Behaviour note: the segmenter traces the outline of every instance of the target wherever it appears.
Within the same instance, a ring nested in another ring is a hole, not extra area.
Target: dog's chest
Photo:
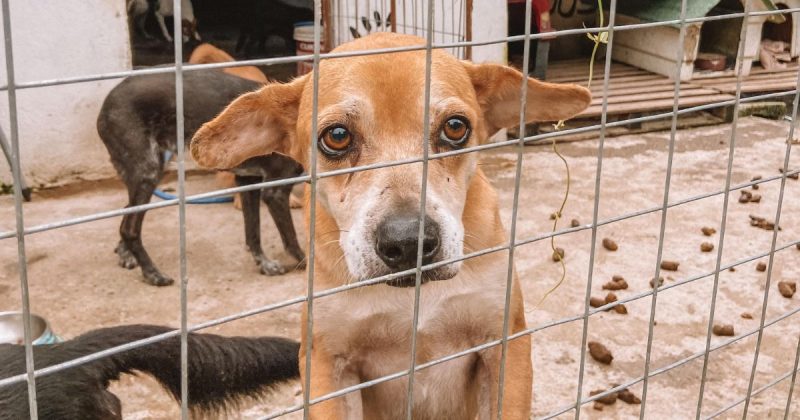
[[[337,358],[363,382],[406,370],[410,367],[414,309],[414,288],[401,289],[378,285],[355,290],[346,295],[335,295],[325,302],[315,303],[315,336],[322,336],[327,351]],[[416,364],[420,365],[470,348],[500,337],[502,332],[505,285],[504,278],[489,279],[460,274],[456,278],[446,281],[429,283],[422,287],[420,296],[416,348]],[[469,409],[465,402],[469,394],[475,395],[476,375],[482,374],[477,366],[478,357],[475,353],[425,369],[416,373],[414,392],[415,418],[464,418]],[[405,418],[407,380],[402,378],[362,391],[365,411],[371,406],[380,407],[382,413],[381,418]]]

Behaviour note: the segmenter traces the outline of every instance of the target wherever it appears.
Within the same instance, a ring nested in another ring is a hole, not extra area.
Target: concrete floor
[[[119,220],[115,218],[27,236],[26,240],[33,311],[46,317],[60,336],[68,338],[90,329],[118,324],[149,323],[179,325],[179,287],[155,288],[142,283],[140,273],[119,268],[113,253]],[[187,228],[189,275],[189,323],[197,323],[304,295],[305,275],[299,271],[278,277],[261,276],[244,247],[241,215],[229,205],[187,206]],[[670,133],[664,132],[606,139],[600,190],[599,220],[662,205]],[[558,237],[556,245],[566,250],[566,281],[537,307],[542,295],[560,278],[560,265],[552,262],[549,241],[537,241],[518,248],[516,263],[525,294],[529,328],[582,314],[589,267],[591,230],[584,230]],[[630,288],[616,292],[620,300],[647,291],[656,267],[661,212],[656,212],[600,226],[593,270],[592,296],[605,296],[601,286],[615,274],[625,276]],[[664,367],[704,350],[714,276],[708,276],[658,293],[650,370]],[[638,378],[643,374],[651,303],[650,296],[627,303],[627,316],[608,311],[590,316],[588,338],[604,343],[615,356],[611,365],[601,365],[587,358],[583,393]],[[539,330],[533,336],[534,414],[540,417],[575,402],[583,321],[578,320]],[[715,126],[678,132],[674,155],[670,203],[724,188],[731,126]],[[724,196],[717,195],[668,210],[663,256],[681,263],[677,272],[662,272],[669,286],[714,270],[717,252],[701,253],[700,244],[707,241],[718,247],[720,232],[708,239],[699,231],[704,225],[719,228]],[[553,227],[549,215],[558,208],[565,186],[565,168],[548,147],[527,147],[525,153],[517,238],[526,239],[546,234]],[[747,182],[754,176],[774,176],[783,162],[788,123],[746,117],[738,122],[732,184]],[[39,192],[25,207],[25,223],[30,226],[124,206],[125,193],[115,180]],[[720,274],[715,319],[733,325],[738,335],[758,328],[767,274],[754,270],[760,258]],[[748,214],[775,218],[780,180],[760,185],[761,203],[738,204],[739,192],[731,193],[722,261],[723,265],[769,250],[773,233],[750,226]],[[745,396],[757,338],[754,334],[711,353],[703,409],[705,416]],[[696,408],[703,357],[650,378],[646,409],[648,418],[693,418]],[[592,222],[598,141],[590,140],[559,145],[572,171],[571,193],[561,226],[575,218],[584,224]],[[791,370],[798,341],[800,315],[796,314],[765,328],[755,383],[756,389]],[[150,378],[128,376],[111,387],[122,398],[125,418],[175,419],[179,408]],[[178,240],[177,211],[175,207],[148,212],[143,236],[150,254],[164,272],[178,276]],[[219,334],[299,336],[300,306],[293,306],[208,329]],[[776,254],[766,314],[768,321],[799,308],[800,295],[788,300],[777,293],[777,280],[800,281],[800,251],[792,247]],[[508,149],[482,153],[483,166],[499,191],[505,225],[510,225],[516,153]],[[0,240],[0,311],[20,308],[16,241]],[[787,180],[777,245],[800,240],[800,181]],[[300,401],[298,383],[290,383],[260,401],[242,404],[232,418],[252,418]],[[782,418],[789,383],[784,381],[753,398],[749,413],[756,418]],[[599,411],[588,404],[582,409],[587,418],[637,418],[640,407],[618,402]],[[13,201],[10,196],[0,196],[0,231],[14,229]],[[270,220],[263,227],[265,251],[277,256],[281,250]],[[214,188],[212,175],[189,176],[188,191],[197,192]],[[617,252],[604,250],[598,241],[608,236],[620,245]],[[305,235],[300,210],[293,214],[301,235]],[[741,404],[722,417],[740,418]],[[793,413],[800,413],[797,395],[792,402]],[[713,336],[712,346],[729,339]],[[642,384],[630,388],[641,396]],[[753,314],[754,319],[742,319],[741,313]],[[800,166],[795,156],[791,168]]]

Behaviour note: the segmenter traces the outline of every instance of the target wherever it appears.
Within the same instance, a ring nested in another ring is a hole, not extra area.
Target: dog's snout
[[[408,269],[416,266],[419,238],[419,217],[415,214],[388,217],[378,226],[375,247],[377,254],[386,265],[393,269],[400,270]],[[440,249],[440,232],[439,225],[426,215],[425,220],[422,253],[422,264],[428,264],[432,262]]]

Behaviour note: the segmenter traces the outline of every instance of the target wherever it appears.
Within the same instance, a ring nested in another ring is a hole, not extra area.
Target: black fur
[[[209,334],[189,333],[188,338],[188,361],[189,403],[192,410],[212,412],[234,405],[242,398],[259,396],[268,391],[271,386],[299,376],[298,356],[299,344],[291,340],[275,337],[226,337]],[[38,414],[41,419],[121,419],[121,401],[106,389],[112,380],[117,380],[121,374],[140,372],[153,376],[176,400],[180,400],[180,340],[176,337],[93,361],[83,365],[36,378]],[[35,367],[39,369],[133,341],[172,331],[171,328],[148,325],[127,325],[95,330],[60,344],[34,346]],[[0,388],[0,420],[23,419],[29,416],[27,384],[23,382]],[[0,346],[0,379],[25,373],[24,346],[4,344]]]
[[[97,130],[109,153],[113,164],[128,190],[128,207],[148,203],[157,185],[163,176],[165,150],[176,154],[175,83],[174,74],[159,74],[126,78],[106,96],[98,117]],[[202,124],[212,119],[239,95],[258,89],[261,84],[217,71],[195,71],[184,73],[184,135],[187,143]],[[130,270],[140,265],[146,283],[160,286],[172,284],[173,280],[159,271],[144,248],[141,237],[144,211],[123,216],[120,228],[121,239],[115,250],[119,257],[119,265]],[[262,196],[275,220],[287,251],[299,260],[301,268],[305,256],[298,244],[289,208],[290,185],[266,190]],[[287,270],[276,262],[267,259],[261,248],[258,216],[259,210],[258,191],[247,195],[252,199],[242,200],[248,246],[264,274],[281,274]],[[294,176],[302,173],[302,166],[290,159],[276,155],[255,159],[264,166],[257,179],[251,177],[239,183],[251,183]]]

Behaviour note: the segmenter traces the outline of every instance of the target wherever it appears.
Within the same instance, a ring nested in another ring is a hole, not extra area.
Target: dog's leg
[[[262,199],[265,202],[279,232],[284,247],[288,253],[298,260],[297,269],[305,268],[305,254],[299,244],[290,209],[290,198],[293,185],[288,185],[273,188],[265,188],[262,192]]]
[[[336,391],[359,382],[351,372],[347,372],[338,364],[333,356],[327,353],[318,346],[314,346],[311,355],[311,362],[310,397],[313,399]],[[310,418],[314,420],[340,420],[359,419],[363,418],[361,403],[360,391],[355,391],[345,396],[329,399],[311,407]],[[305,343],[301,342],[299,353],[299,361],[301,384],[305,385],[306,369],[306,352]],[[302,318],[305,320],[305,311]],[[304,320],[302,326],[306,325]]]
[[[157,21],[161,29],[162,33],[164,37],[168,42],[172,42],[173,38],[170,35],[168,31],[164,20],[164,16],[160,13],[157,10],[154,14]]]
[[[260,202],[259,198],[261,194],[261,190],[253,190],[240,193],[242,205],[242,209],[244,221],[245,239],[247,246],[254,258],[257,265],[259,265],[261,273],[268,275],[276,275],[283,274],[287,271],[278,262],[271,260],[265,256],[261,244],[260,221]],[[236,175],[236,181],[239,186],[254,184],[262,181],[261,177],[240,176]]]
[[[530,335],[526,335],[508,342],[504,377],[503,412],[502,418],[512,420],[529,418],[531,412],[532,390],[532,380],[531,343]],[[500,361],[501,363],[501,347],[497,346],[481,353],[481,357],[489,372],[488,378],[490,382],[488,387],[490,394],[491,419],[497,419]],[[524,310],[520,304],[516,305],[512,302],[517,310],[508,315],[512,317],[511,334],[525,329]],[[516,300],[521,302],[521,298]]]
[[[120,257],[120,265],[127,268],[132,268],[136,265],[131,266],[130,259],[131,254],[141,268],[146,283],[157,286],[164,286],[172,284],[173,280],[160,272],[152,261],[144,248],[141,237],[142,225],[145,214],[144,211],[125,215],[120,226],[120,233],[122,240],[116,251]],[[127,182],[129,194],[129,203],[127,207],[131,207],[148,203],[156,187],[157,179],[141,179],[133,182]]]

